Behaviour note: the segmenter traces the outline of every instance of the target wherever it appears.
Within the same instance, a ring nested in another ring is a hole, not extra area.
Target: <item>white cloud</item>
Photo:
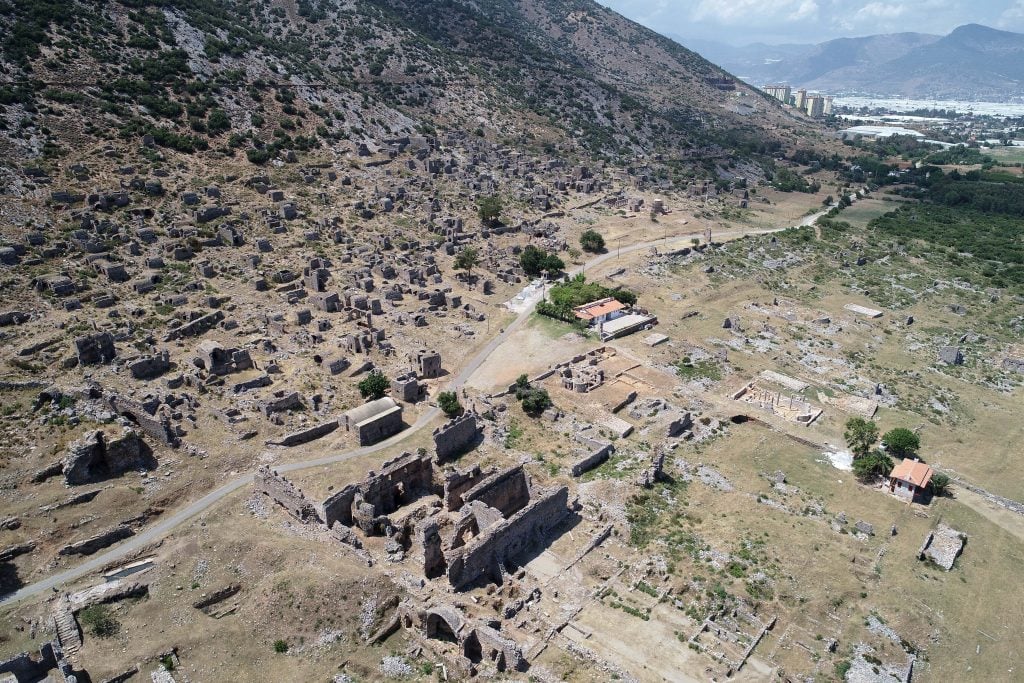
[[[1024,0],[1015,0],[1015,2],[1002,13],[996,23],[998,27],[1013,30],[1020,30],[1024,29]]]
[[[858,18],[871,19],[893,19],[904,15],[908,9],[906,5],[878,2],[871,2],[856,11]]]
[[[693,12],[693,19],[697,21],[709,20],[731,25],[756,23],[761,20],[772,20],[806,18],[817,12],[817,3],[813,0],[700,0]]]

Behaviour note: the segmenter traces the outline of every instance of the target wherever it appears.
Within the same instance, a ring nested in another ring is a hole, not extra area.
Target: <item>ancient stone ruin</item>
[[[157,466],[151,450],[145,443],[137,431],[126,427],[119,436],[111,437],[99,429],[88,433],[70,446],[63,462],[63,472],[66,482],[70,485],[84,484],[119,475],[127,471],[143,469],[150,470]]]

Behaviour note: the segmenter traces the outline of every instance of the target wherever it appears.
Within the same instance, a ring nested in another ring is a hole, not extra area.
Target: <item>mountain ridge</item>
[[[851,93],[883,96],[950,99],[1005,99],[1020,95],[1024,74],[1024,35],[975,24],[958,27],[945,36],[909,32],[836,39],[817,44],[772,46],[752,45],[733,49],[699,40],[695,45],[703,45],[709,58],[749,82],[761,85],[778,82],[834,94]]]

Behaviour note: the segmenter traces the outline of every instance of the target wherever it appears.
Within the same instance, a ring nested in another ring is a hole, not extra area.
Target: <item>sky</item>
[[[910,31],[924,33],[945,34],[962,24],[977,23],[1006,30],[1024,33],[1024,0],[667,0],[597,0],[619,13],[664,34],[741,45],[757,42],[774,43],[817,43],[835,38]]]

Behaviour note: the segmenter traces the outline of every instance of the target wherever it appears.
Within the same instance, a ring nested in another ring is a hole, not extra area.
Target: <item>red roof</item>
[[[574,310],[576,317],[588,321],[613,312],[625,309],[626,306],[614,298],[606,298],[577,307]]]
[[[909,459],[905,459],[895,466],[890,475],[891,478],[897,479],[908,482],[919,488],[923,488],[927,486],[933,475],[933,470],[926,464],[917,460]]]

